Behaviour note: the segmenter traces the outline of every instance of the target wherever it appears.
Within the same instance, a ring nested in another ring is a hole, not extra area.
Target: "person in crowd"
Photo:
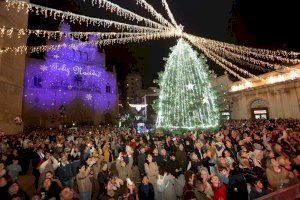
[[[251,186],[249,194],[249,199],[251,200],[255,200],[255,199],[263,196],[267,194],[267,192],[264,187],[262,182],[261,179],[257,179],[253,181],[253,185],[252,183]]]
[[[139,199],[148,200],[154,200],[154,189],[152,184],[150,183],[148,178],[147,175],[144,175],[142,179],[142,182],[140,186],[139,187],[138,193]]]
[[[164,160],[162,156],[162,155],[159,154],[159,152],[158,148],[155,148],[153,151],[153,159],[157,164],[159,167],[165,166],[164,165]]]
[[[8,174],[14,182],[15,181],[16,181],[19,175],[22,170],[21,165],[19,165],[19,160],[18,162],[17,157],[13,157],[12,162],[12,164],[8,165],[6,169],[8,170]]]
[[[133,159],[131,155],[124,155],[124,157],[122,152],[121,154],[120,152],[119,157],[116,162],[116,166],[118,173],[119,177],[124,181],[128,178],[132,179],[132,171]],[[126,164],[126,159],[128,159],[128,164]]]
[[[22,190],[17,182],[13,182],[9,187],[8,189],[9,197],[8,199],[15,199],[13,198],[17,199],[24,200],[29,200],[29,195],[28,197],[27,193]],[[12,159],[17,159],[17,157],[15,157]]]
[[[101,164],[100,173],[99,171],[98,176],[99,192],[99,196],[102,196],[104,194],[105,190],[105,184],[109,181],[110,177],[108,166],[108,165],[104,160]]]
[[[0,192],[3,199],[19,198],[16,193],[10,196],[9,187],[17,177],[8,170],[14,159],[18,159],[21,167],[32,160],[32,170],[35,177],[35,186],[43,193],[43,197],[56,196],[50,198],[74,199],[78,198],[85,199],[141,199],[140,196],[152,199],[181,199],[224,199],[224,187],[226,191],[226,199],[250,199],[265,194],[265,187],[270,192],[299,183],[300,149],[299,137],[300,133],[300,121],[291,119],[272,119],[268,120],[231,120],[226,122],[216,131],[204,131],[193,133],[173,134],[173,131],[162,133],[151,132],[144,135],[139,135],[131,128],[118,128],[110,126],[97,127],[93,126],[79,127],[77,131],[66,129],[62,132],[56,129],[30,128],[25,127],[24,132],[16,135],[0,134],[0,151],[1,155],[0,168]],[[72,196],[71,192],[67,189],[59,195],[54,188],[59,191],[62,185],[78,188],[79,197]],[[19,184],[25,184],[22,177]],[[36,195],[36,199],[41,199],[41,196]],[[92,160],[96,163],[90,165]],[[259,178],[260,182],[255,181]]]
[[[144,147],[141,147],[140,150],[138,157],[138,162],[137,160],[138,166],[138,168],[141,175],[144,175],[145,173],[145,166],[144,168],[146,158],[145,149]]]
[[[78,194],[70,188],[68,187],[64,187],[61,191],[59,195],[60,199],[61,200],[75,200],[79,199],[78,196]]]
[[[187,154],[184,148],[184,145],[183,144],[179,144],[179,148],[177,150],[175,154],[175,157],[178,162],[179,166],[179,171],[185,171],[187,167],[188,163],[187,156]]]
[[[61,182],[63,186],[67,186],[68,187],[73,188],[74,184],[74,179],[75,169],[74,169],[72,164],[70,163],[69,163],[67,154],[64,154],[63,152],[61,159],[61,160],[57,169],[56,174],[59,179]]]
[[[211,184],[212,182],[211,186],[213,191],[213,195],[212,199],[215,200],[226,200],[226,185],[219,180],[218,176],[215,175],[211,177]]]
[[[90,173],[92,165],[95,164],[95,161],[91,159],[87,162],[88,166],[87,166],[84,164],[82,164],[79,168],[79,172],[76,176],[76,180],[78,187],[79,194],[80,196],[80,200],[90,200],[92,195],[92,183],[90,179],[91,177]]]
[[[55,199],[59,199],[59,195],[61,190],[61,187],[54,181],[50,178],[45,178],[43,184],[42,188],[40,190],[40,194],[41,192],[42,199],[49,200],[55,198]]]

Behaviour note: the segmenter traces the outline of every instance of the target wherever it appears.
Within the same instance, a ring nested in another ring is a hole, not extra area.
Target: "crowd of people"
[[[83,127],[76,130],[67,130],[63,131],[55,130],[36,129],[29,131],[25,131],[21,134],[0,136],[0,151],[1,155],[0,166],[0,199],[24,199],[67,200],[76,199],[85,200],[96,199],[105,200],[114,199],[147,200],[207,199],[212,200],[255,199],[273,191],[298,183],[300,166],[300,120],[249,120],[229,121],[224,124],[216,131],[189,132],[175,136],[172,131],[149,133],[140,135],[136,133],[135,129],[127,128],[101,127]],[[19,177],[31,173],[35,179],[35,192],[32,197],[20,187]]]

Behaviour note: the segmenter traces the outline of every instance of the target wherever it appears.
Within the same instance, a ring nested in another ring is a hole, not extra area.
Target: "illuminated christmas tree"
[[[156,128],[172,129],[187,129],[191,130],[200,129],[212,128],[217,126],[219,122],[219,110],[217,104],[217,98],[216,94],[213,90],[209,79],[208,68],[205,57],[203,55],[199,56],[185,40],[179,38],[177,45],[171,48],[171,53],[166,61],[165,72],[159,75],[159,85],[160,89],[157,107],[157,115]]]

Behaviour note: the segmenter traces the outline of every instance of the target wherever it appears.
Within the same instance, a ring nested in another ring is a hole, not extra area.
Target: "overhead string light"
[[[161,23],[166,25],[167,26],[171,28],[175,28],[177,26],[175,25],[177,24],[173,25],[167,20],[159,13],[153,8],[153,6],[148,3],[144,0],[136,0],[137,5],[141,5],[145,9]]]
[[[262,71],[264,72],[269,71],[274,68],[277,69],[284,68],[284,66],[263,61],[243,55],[242,55],[228,51],[227,50],[223,48],[217,47],[212,48],[211,45],[203,45],[218,55],[222,57],[227,59],[228,61],[230,60],[234,62],[244,66],[248,66],[251,68]]]
[[[49,39],[59,39],[59,40],[65,37],[79,39],[88,39],[88,37],[92,35],[97,37],[99,39],[106,39],[121,38],[129,36],[136,36],[146,34],[151,34],[151,32],[149,33],[145,33],[125,32],[71,32],[55,31],[36,29],[35,30],[29,29],[24,29],[10,28],[3,26],[1,27],[0,28],[0,37],[7,37],[11,38],[16,35],[18,39],[19,38],[26,36],[33,35],[37,37],[43,37]],[[158,34],[163,32],[159,31],[161,32],[154,32]]]
[[[289,52],[282,50],[275,50],[275,51],[264,49],[260,49],[242,46],[227,43],[203,38],[203,40],[206,40],[207,45],[211,45],[213,48],[216,47],[220,47],[232,52],[240,54],[246,56],[251,56],[258,59],[262,59],[275,62],[287,63],[296,64],[300,63],[300,53],[296,52]]]
[[[133,12],[123,8],[118,5],[111,2],[107,0],[92,0],[92,5],[98,5],[99,9],[101,7],[112,12],[113,13],[117,14],[117,15],[129,20],[134,21],[135,21],[138,23],[142,21],[144,21],[145,25],[149,27],[157,28],[165,30],[169,28],[158,23],[139,15]],[[83,0],[84,2],[86,1],[84,0]]]
[[[207,49],[203,46],[203,44],[196,40],[202,39],[201,38],[188,34],[184,34],[184,37],[196,47],[201,51],[205,54],[204,55],[211,59],[214,62],[224,69],[226,71],[234,76],[240,80],[246,81],[247,80],[243,77],[239,75],[239,74],[232,70],[224,64],[222,59],[219,57],[215,56]]]
[[[124,31],[126,30],[130,32],[154,32],[164,30],[164,28],[154,28],[145,26],[135,25],[124,23],[119,22],[111,20],[102,19],[84,16],[85,15],[79,15],[74,13],[68,12],[46,7],[31,3],[29,3],[22,1],[10,0],[6,0],[6,7],[8,10],[11,9],[15,10],[19,13],[22,9],[23,10],[27,12],[31,12],[37,15],[41,15],[45,17],[46,18],[50,17],[56,20],[64,21],[67,20],[72,23],[76,23],[76,22],[80,24],[85,23],[87,27],[89,25],[102,27],[105,28],[115,27],[117,30]]]
[[[179,28],[179,27],[172,13],[166,0],[162,0],[162,4],[165,9],[167,13],[169,18],[174,26],[177,28]]]
[[[125,44],[131,42],[143,42],[149,40],[156,40],[161,38],[165,38],[174,37],[174,33],[170,32],[165,32],[163,33],[155,33],[151,34],[145,33],[136,34],[132,36],[127,36],[123,38],[106,39],[98,41],[91,41],[78,43],[77,44],[75,40],[74,43],[65,43],[53,45],[30,46],[26,46],[10,47],[5,47],[1,49],[0,50],[0,54],[7,53],[21,54],[24,53],[38,53],[48,51],[55,51],[59,50],[63,48],[77,48],[88,45],[94,46],[98,45],[100,46],[104,46],[116,44]]]

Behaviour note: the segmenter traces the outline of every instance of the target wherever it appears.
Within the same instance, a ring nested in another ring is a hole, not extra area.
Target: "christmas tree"
[[[157,109],[157,115],[156,128],[172,129],[187,129],[192,130],[212,128],[216,127],[219,122],[219,110],[217,104],[217,99],[216,94],[213,90],[209,79],[208,68],[205,57],[203,55],[199,56],[185,40],[179,38],[177,45],[171,48],[172,51],[166,61],[165,72],[159,75],[159,86],[160,88]]]

